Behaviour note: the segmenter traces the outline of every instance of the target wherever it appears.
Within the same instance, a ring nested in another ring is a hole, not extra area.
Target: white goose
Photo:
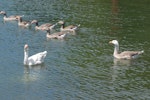
[[[18,21],[18,25],[23,27],[27,27],[31,25],[31,22],[29,21],[24,21],[23,22],[22,17],[18,16],[16,18]]]
[[[51,30],[49,28],[47,31],[46,37],[49,39],[64,39],[65,35],[66,37],[66,32],[60,32],[52,33],[51,35]]]
[[[25,15],[19,16],[21,15],[12,15],[8,17],[5,11],[0,11],[0,14],[3,14],[5,16],[3,17],[4,21],[11,21],[18,20],[15,18],[19,17],[23,17]]]
[[[25,44],[24,49],[24,65],[30,65],[28,66],[42,64],[43,63],[45,58],[47,54],[47,51],[41,52],[36,54],[29,57],[28,56],[28,48],[29,48],[27,44]]]
[[[62,21],[57,22],[62,25],[61,26],[60,31],[66,31],[75,32],[75,30],[77,30],[80,25],[81,24],[77,25],[70,25],[66,27],[65,28],[65,23],[66,22]]]
[[[114,51],[113,56],[118,59],[133,59],[137,57],[139,55],[145,52],[143,51],[126,51],[119,53],[119,44],[117,40],[113,40],[108,43],[114,44],[115,48],[114,46]]]
[[[34,20],[30,23],[33,24],[35,23],[36,24],[35,29],[38,30],[43,30],[43,31],[47,30],[47,28],[53,29],[57,24],[58,23],[54,24],[46,23],[39,26],[38,21],[36,20]]]

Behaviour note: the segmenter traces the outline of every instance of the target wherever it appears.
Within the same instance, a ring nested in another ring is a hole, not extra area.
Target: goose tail
[[[77,28],[80,27],[80,24],[76,25],[73,29],[75,30],[79,29]]]
[[[19,16],[22,17],[24,17],[24,15]]]
[[[139,52],[139,54],[143,54],[144,52],[144,50],[143,50]]]
[[[52,29],[59,23],[56,23],[54,24],[48,28]]]
[[[47,51],[44,51],[43,53],[44,59],[46,57],[47,53]]]
[[[77,27],[80,27],[80,24],[78,24]]]

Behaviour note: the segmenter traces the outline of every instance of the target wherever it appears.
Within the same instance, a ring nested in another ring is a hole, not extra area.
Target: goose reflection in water
[[[129,69],[129,65],[130,67],[134,61],[134,60],[120,59],[118,59],[114,58],[113,61],[114,65],[113,63],[112,70],[112,81],[118,80],[116,79],[119,78],[119,75],[123,74],[124,71]]]
[[[45,65],[43,64],[41,65],[28,66],[24,66],[24,70],[23,81],[26,82],[30,82],[34,81],[39,80],[41,76],[40,72],[44,69],[45,69]]]
[[[126,66],[130,66],[131,65],[133,60],[123,59],[118,59],[114,58],[114,62],[113,60],[114,64],[114,66],[118,66],[120,65],[123,66],[121,65]]]

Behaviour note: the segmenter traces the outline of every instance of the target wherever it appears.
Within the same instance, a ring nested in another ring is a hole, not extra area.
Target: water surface
[[[39,21],[39,24],[50,22],[55,23],[61,20],[65,20],[67,25],[74,24],[81,24],[80,28],[76,33],[76,35],[69,35],[63,40],[47,40],[45,32],[34,30],[34,26],[27,28],[18,27],[17,22],[3,22],[2,16],[0,16],[0,58],[0,97],[4,100],[44,100],[71,100],[69,99],[77,100],[79,99],[84,100],[102,100],[117,99],[121,100],[125,99],[132,100],[146,100],[150,99],[150,84],[149,86],[150,80],[149,74],[150,59],[148,54],[150,53],[150,37],[149,35],[150,31],[149,27],[150,17],[149,13],[150,9],[148,0],[136,1],[138,0],[75,0],[28,0],[30,1],[22,0],[5,0],[7,1],[0,0],[0,9],[6,11],[8,15],[19,14],[24,15],[23,20],[31,20],[35,19]],[[121,60],[113,59],[112,52],[113,54],[113,46],[107,43],[112,39],[116,39],[120,42],[120,51],[129,50],[143,50],[146,52],[136,60]],[[37,66],[28,67],[23,65],[23,48],[26,43],[30,46],[30,55],[34,54],[41,51],[47,50],[48,53],[44,64]],[[60,26],[55,27],[58,32]]]

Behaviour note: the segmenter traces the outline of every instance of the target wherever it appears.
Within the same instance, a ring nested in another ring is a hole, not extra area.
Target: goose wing
[[[68,26],[63,29],[73,29],[77,26],[71,25]]]
[[[30,21],[22,21],[21,24],[25,25],[30,24]]]
[[[49,23],[46,23],[39,26],[42,28],[43,27],[49,27],[53,25]]]
[[[63,39],[66,35],[66,33],[64,32],[56,32],[58,33],[54,33],[47,36],[49,38],[59,39]]]
[[[17,18],[17,16],[16,15],[13,15],[9,16],[9,18]]]
[[[138,56],[138,55],[143,53],[143,51],[125,51],[119,54],[121,58],[130,59],[135,57]]]
[[[47,51],[43,51],[45,52],[41,52],[31,56],[28,58],[29,65],[31,65],[40,64],[44,62],[44,58],[46,57],[47,53]]]
[[[23,14],[22,16],[20,15],[12,15],[8,17],[11,18],[23,17]]]
[[[66,32],[57,32],[50,35],[60,36],[64,34],[66,34]]]

